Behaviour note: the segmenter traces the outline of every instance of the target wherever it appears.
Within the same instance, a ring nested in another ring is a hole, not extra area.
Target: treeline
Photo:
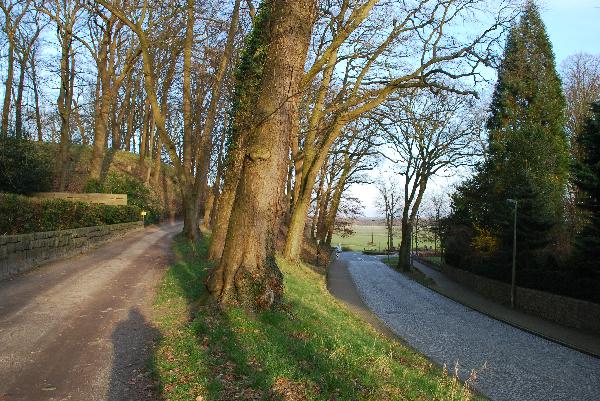
[[[488,137],[487,150],[473,177],[462,184],[452,198],[452,212],[446,222],[445,242],[447,263],[489,277],[510,282],[516,212],[516,284],[600,302],[600,240],[598,224],[600,208],[598,158],[599,135],[598,124],[598,104],[591,104],[600,100],[600,77],[599,58],[585,55],[576,55],[565,62],[562,83],[556,70],[552,48],[536,5],[530,1],[520,19],[509,33],[487,122]]]
[[[161,161],[170,164],[183,201],[184,233],[191,241],[199,236],[199,219],[212,229],[211,257],[219,262],[206,282],[213,300],[267,307],[277,303],[282,293],[282,279],[274,259],[277,248],[292,261],[300,257],[308,216],[313,215],[313,236],[329,242],[338,211],[354,209],[352,199],[344,198],[345,189],[375,163],[376,134],[402,120],[397,109],[408,106],[401,100],[477,94],[470,82],[478,80],[480,68],[494,64],[497,42],[519,11],[510,1],[466,0],[433,0],[400,2],[379,0],[290,1],[286,0],[242,1],[164,1],[2,0],[5,52],[1,54],[5,80],[1,135],[58,143],[60,150],[55,162],[59,189],[65,185],[69,170],[68,146],[77,142],[94,147],[89,167],[90,185],[102,185],[107,158],[115,148],[137,153],[139,174],[149,183],[160,178]],[[418,200],[426,186],[420,177],[436,173],[427,161],[410,172]],[[467,36],[458,28],[476,17],[482,24]],[[415,133],[414,127],[407,127],[403,134]],[[421,143],[422,149],[432,150],[433,145]]]

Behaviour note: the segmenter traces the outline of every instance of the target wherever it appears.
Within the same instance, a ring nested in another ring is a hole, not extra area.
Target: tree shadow
[[[368,386],[347,370],[350,360],[345,357],[333,358],[325,351],[339,348],[334,327],[320,332],[322,338],[315,340],[315,328],[305,324],[304,319],[309,318],[317,320],[327,325],[327,316],[314,309],[314,305],[302,300],[295,300],[275,311],[255,313],[239,308],[222,309],[214,305],[204,305],[190,309],[190,326],[194,333],[196,349],[202,349],[204,369],[201,374],[207,374],[209,394],[204,398],[211,401],[222,400],[255,399],[289,400],[302,399],[319,394],[344,399],[366,398]],[[194,306],[205,293],[203,281],[209,266],[198,269],[198,265],[181,261],[172,268],[172,277],[176,280],[189,304]],[[366,372],[367,381],[375,380]],[[203,257],[203,249],[199,249],[199,258]],[[293,315],[302,315],[301,320]]]
[[[177,284],[180,296],[186,300],[190,315],[185,317],[184,328],[177,328],[177,333],[187,329],[189,333],[183,341],[176,340],[181,352],[162,366],[164,377],[159,377],[163,398],[176,398],[174,394],[192,394],[191,389],[201,391],[203,399],[211,401],[224,400],[276,400],[331,399],[344,400],[397,398],[394,391],[402,391],[393,385],[391,390],[382,385],[382,375],[390,379],[420,373],[410,382],[420,381],[422,375],[428,375],[432,367],[423,359],[404,353],[378,336],[363,335],[367,324],[358,324],[350,311],[339,307],[336,302],[324,302],[326,289],[318,283],[319,277],[306,268],[306,274],[290,277],[286,285],[287,296],[284,303],[274,311],[254,312],[237,307],[224,308],[199,302],[205,296],[204,279],[211,266],[205,259],[205,240],[197,244],[187,244],[180,260],[169,271],[168,278]],[[175,379],[171,372],[180,368],[188,376],[183,380]],[[401,364],[391,363],[388,354],[400,352]],[[310,276],[315,285],[306,286],[303,280]],[[196,381],[193,387],[189,383],[190,375]]]
[[[107,401],[122,401],[129,400],[134,401],[157,400],[155,385],[149,366],[150,359],[153,355],[154,345],[160,338],[160,332],[148,322],[140,311],[136,308],[131,308],[128,313],[128,318],[119,322],[111,336],[113,347],[113,364],[111,368],[109,387],[107,397]]]

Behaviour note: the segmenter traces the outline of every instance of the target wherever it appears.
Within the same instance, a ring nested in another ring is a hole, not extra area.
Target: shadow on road
[[[152,356],[155,343],[160,339],[160,332],[148,322],[140,311],[136,308],[131,308],[128,314],[128,318],[118,323],[111,336],[114,355],[107,397],[108,401],[132,401],[157,400],[155,385],[149,367],[149,360]]]

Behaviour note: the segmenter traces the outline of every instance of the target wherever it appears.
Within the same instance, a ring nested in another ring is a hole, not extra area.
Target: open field
[[[379,249],[384,250],[387,246],[387,234],[386,227],[382,225],[355,225],[352,229],[356,232],[351,236],[343,238],[337,233],[334,234],[332,240],[332,245],[335,246],[341,244],[343,248],[354,251],[362,251],[366,249]],[[419,237],[419,248],[426,246],[433,249],[434,242],[425,238],[425,235]],[[394,246],[398,246],[400,242],[400,227],[395,227]],[[373,243],[371,242],[373,237]]]

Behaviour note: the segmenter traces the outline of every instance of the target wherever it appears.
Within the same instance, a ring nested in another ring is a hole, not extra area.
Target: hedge
[[[57,199],[38,199],[12,194],[0,194],[0,235],[12,235],[36,232],[52,231],[92,226],[115,224],[136,221],[140,220],[141,209],[136,206],[118,206],[84,203]]]

